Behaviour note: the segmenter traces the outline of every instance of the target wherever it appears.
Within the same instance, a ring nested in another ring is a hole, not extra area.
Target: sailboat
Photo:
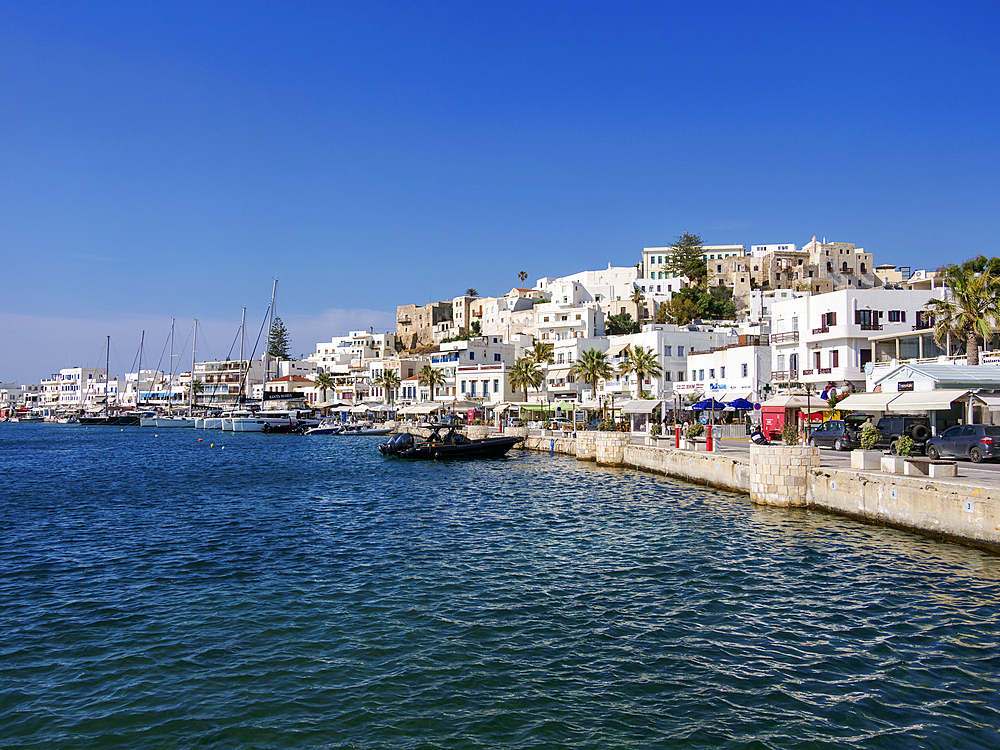
[[[113,410],[110,401],[109,391],[110,387],[110,334],[107,338],[107,347],[105,378],[104,409],[100,414],[88,416],[84,415],[79,418],[79,424],[85,426],[140,426],[140,418],[138,414],[132,413],[124,413],[120,410]]]
[[[173,372],[173,353],[174,321],[172,318],[170,337],[170,379],[168,389],[168,414],[144,417],[141,422],[142,426],[150,426],[158,428],[195,428],[197,421],[192,412],[187,415],[175,415],[171,413],[171,406],[169,400],[172,396]],[[194,322],[191,374],[193,382],[196,345],[197,341],[197,318]]]

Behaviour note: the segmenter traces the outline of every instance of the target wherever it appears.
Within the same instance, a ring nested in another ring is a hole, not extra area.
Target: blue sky
[[[172,318],[201,321],[199,357],[227,356],[244,306],[258,326],[275,278],[279,279],[277,311],[289,327],[294,355],[353,328],[392,329],[395,305],[446,299],[474,286],[482,295],[506,292],[524,269],[531,279],[638,261],[643,246],[666,244],[688,229],[710,243],[805,243],[813,236],[863,245],[880,262],[931,268],[978,253],[997,254],[1000,143],[997,3],[706,3],[22,2],[0,2],[0,255],[5,283],[0,300],[0,381],[32,382],[69,364],[95,365],[107,334],[130,364],[142,330],[161,344]]]

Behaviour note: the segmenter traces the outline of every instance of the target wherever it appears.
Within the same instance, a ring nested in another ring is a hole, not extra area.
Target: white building
[[[912,330],[927,301],[943,294],[943,290],[871,289],[846,288],[836,291],[777,302],[773,306],[770,341],[772,350],[772,375],[776,388],[802,384],[811,384],[820,388],[829,383],[846,383],[856,390],[864,389],[865,368],[873,359],[872,335]]]
[[[796,244],[786,243],[784,244],[775,244],[753,245],[751,247],[750,256],[759,258],[774,252],[795,252],[797,249]]]
[[[701,351],[697,351],[688,357],[689,380],[683,392],[728,402],[740,398],[753,402],[765,400],[771,380],[771,351],[766,336],[741,335],[736,343]]]

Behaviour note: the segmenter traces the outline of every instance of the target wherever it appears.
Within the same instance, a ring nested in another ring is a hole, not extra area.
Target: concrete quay
[[[849,453],[837,453],[807,446],[756,446],[745,440],[717,440],[714,453],[673,448],[673,440],[640,439],[624,433],[580,432],[549,432],[532,430],[526,437],[525,448],[538,451],[552,451],[603,465],[635,468],[748,495],[755,504],[822,510],[873,524],[891,526],[1000,553],[1000,472],[958,461],[958,476],[934,478],[851,469]],[[486,428],[471,428],[470,437],[486,436]],[[506,432],[524,434],[525,430],[512,429]]]

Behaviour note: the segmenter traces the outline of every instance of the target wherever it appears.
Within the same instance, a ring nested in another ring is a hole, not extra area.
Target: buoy
[[[120,430],[120,431],[124,431],[122,427]]]
[[[202,442],[202,439],[198,439],[198,442]]]
[[[214,447],[214,444],[210,444],[210,447]]]

